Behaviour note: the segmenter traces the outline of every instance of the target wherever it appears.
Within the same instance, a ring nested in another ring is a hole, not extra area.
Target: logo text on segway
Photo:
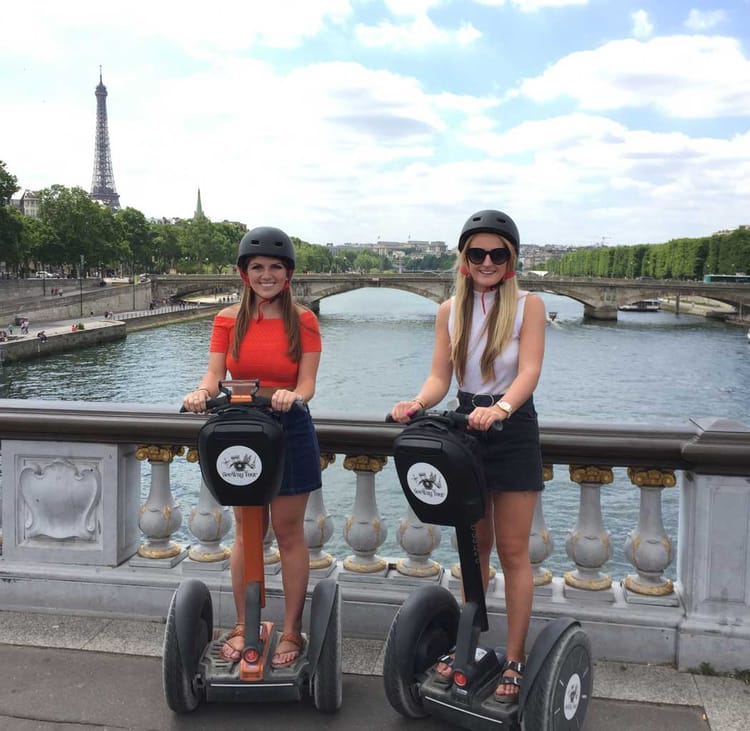
[[[255,451],[244,445],[226,447],[219,455],[216,461],[216,467],[219,477],[226,483],[237,486],[245,486],[250,485],[258,479],[262,472],[262,463],[260,457]]]
[[[432,464],[421,462],[417,462],[409,467],[407,474],[407,481],[409,488],[416,498],[425,503],[432,505],[442,504],[446,499],[448,494],[446,480],[442,473]]]

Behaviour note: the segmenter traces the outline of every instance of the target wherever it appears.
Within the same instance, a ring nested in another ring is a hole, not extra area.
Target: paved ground
[[[318,713],[310,701],[288,704],[227,705],[205,704],[188,716],[176,716],[168,710],[162,694],[160,656],[164,625],[160,623],[6,612],[0,612],[0,729],[12,731],[87,731],[95,729],[129,729],[143,731],[247,728],[249,722],[266,731],[289,731],[290,727],[325,729],[444,731],[451,727],[434,720],[410,721],[399,716],[385,701],[381,679],[383,643],[378,640],[344,639],[344,704],[340,712],[331,716]],[[750,725],[750,687],[733,679],[688,675],[663,667],[629,665],[617,663],[596,663],[593,698],[584,728],[588,731],[628,730],[651,731],[746,731]]]

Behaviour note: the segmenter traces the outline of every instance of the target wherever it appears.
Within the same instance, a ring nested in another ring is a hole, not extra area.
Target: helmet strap
[[[513,271],[507,272],[504,276],[503,274],[502,280],[505,280],[510,279],[516,276],[516,274],[515,270]]]

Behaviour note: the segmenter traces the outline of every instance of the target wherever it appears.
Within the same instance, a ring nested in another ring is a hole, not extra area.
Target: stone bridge
[[[603,278],[589,278],[520,276],[519,283],[522,289],[547,292],[569,297],[583,304],[585,318],[601,320],[616,320],[618,307],[641,300],[674,297],[678,311],[680,296],[703,297],[731,305],[741,318],[750,312],[750,284],[705,283],[700,281],[607,279]],[[437,274],[416,273],[371,275],[367,274],[294,274],[293,289],[296,299],[318,312],[320,301],[328,297],[366,287],[384,287],[413,293],[439,303],[450,297],[453,281],[453,272]],[[152,278],[153,298],[158,299],[180,298],[203,293],[229,293],[238,289],[240,281],[235,274],[227,275],[159,275]]]

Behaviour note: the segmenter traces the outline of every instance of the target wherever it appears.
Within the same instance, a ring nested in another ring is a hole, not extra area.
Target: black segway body
[[[284,433],[279,421],[263,409],[248,406],[231,404],[221,408],[205,422],[198,435],[198,450],[202,476],[210,492],[220,504],[228,506],[267,506],[280,489],[283,474],[285,447]]]
[[[473,731],[501,728],[520,729],[522,721],[528,730],[579,729],[583,721],[592,687],[591,654],[588,639],[577,621],[564,617],[551,622],[540,634],[529,655],[518,703],[500,703],[493,698],[505,660],[504,649],[479,645],[480,634],[489,628],[474,525],[484,514],[485,476],[477,454],[479,438],[499,438],[494,434],[475,436],[466,432],[466,417],[454,412],[424,412],[407,425],[394,441],[394,459],[404,495],[420,521],[455,527],[458,546],[465,602],[462,609],[447,589],[429,585],[413,591],[396,614],[387,639],[384,662],[384,680],[386,695],[393,708],[406,717],[415,718],[432,715]],[[453,651],[453,677],[448,682],[435,671],[439,657]]]

